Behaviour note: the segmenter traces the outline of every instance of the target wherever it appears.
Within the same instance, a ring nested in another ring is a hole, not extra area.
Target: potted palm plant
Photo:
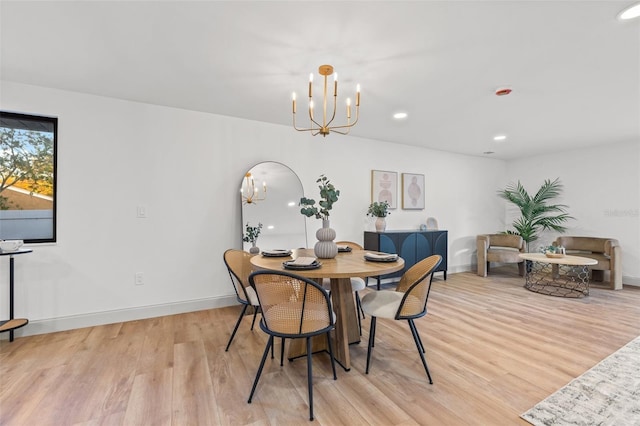
[[[563,225],[567,220],[574,218],[566,212],[567,205],[561,204],[549,204],[550,201],[561,194],[563,188],[558,177],[554,181],[546,180],[534,196],[530,195],[519,181],[515,184],[510,184],[504,189],[498,191],[499,196],[515,205],[520,210],[521,216],[512,223],[515,231],[507,229],[506,233],[520,235],[525,242],[529,253],[530,244],[538,239],[540,232],[544,230],[552,230],[563,233],[567,228]]]
[[[376,217],[375,226],[377,232],[383,232],[386,228],[386,216],[390,215],[389,209],[390,207],[387,201],[377,202],[377,201],[370,204],[367,211],[366,215],[372,217]]]
[[[338,252],[337,246],[334,242],[336,235],[335,231],[330,227],[329,216],[334,204],[338,200],[340,193],[323,173],[315,182],[319,184],[320,198],[316,207],[316,201],[313,199],[302,197],[299,204],[301,207],[300,213],[306,216],[310,217],[314,216],[318,219],[322,219],[323,227],[316,232],[316,236],[318,240],[314,247],[315,257],[322,258],[334,258]]]

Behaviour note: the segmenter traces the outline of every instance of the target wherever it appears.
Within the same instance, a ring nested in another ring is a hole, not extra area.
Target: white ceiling
[[[340,97],[354,94],[356,82],[362,85],[361,118],[351,135],[472,155],[494,150],[493,157],[505,159],[598,144],[640,140],[640,20],[620,23],[615,16],[634,1],[371,1],[367,2],[171,1],[0,1],[1,79],[286,125],[291,123],[291,91],[299,93],[298,112],[305,111],[308,74],[327,62],[339,73]],[[393,121],[391,115],[401,109],[410,115],[404,122]],[[511,95],[500,98],[493,93],[502,86],[514,89]],[[498,132],[509,136],[505,142],[492,141]]]

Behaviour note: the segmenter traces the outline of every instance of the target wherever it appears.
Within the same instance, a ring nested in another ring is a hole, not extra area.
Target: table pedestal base
[[[573,298],[579,298],[589,295],[589,271],[587,265],[575,265],[553,264],[526,260],[525,288],[534,292],[553,296]]]
[[[356,312],[350,278],[331,278],[331,296],[333,308],[337,318],[335,330],[331,333],[333,338],[333,346],[334,356],[337,362],[348,372],[351,367],[350,361],[349,344],[360,342],[360,337]],[[306,346],[305,339],[292,339],[289,344],[288,359],[290,360],[306,355]],[[312,338],[312,353],[328,349],[326,338],[323,334]],[[339,323],[342,319],[346,319],[346,327]]]

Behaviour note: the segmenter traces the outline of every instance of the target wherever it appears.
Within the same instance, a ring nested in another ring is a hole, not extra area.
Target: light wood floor
[[[367,319],[362,343],[351,346],[353,367],[350,373],[338,368],[338,381],[332,380],[327,354],[314,355],[314,388],[316,423],[323,425],[416,425],[523,425],[520,414],[640,334],[640,288],[626,286],[622,292],[592,287],[590,297],[580,300],[555,298],[525,291],[513,267],[493,270],[490,278],[481,278],[471,273],[450,274],[446,282],[437,276],[428,306],[429,314],[416,322],[425,345],[434,385],[428,384],[406,322],[379,320],[371,374],[365,375]],[[245,318],[229,352],[223,350],[239,310],[233,307],[15,339],[14,343],[0,342],[0,425],[219,425],[306,424],[308,419],[305,359],[279,366],[278,360],[268,359],[252,405],[246,402],[266,339],[259,327],[249,332],[251,316]]]

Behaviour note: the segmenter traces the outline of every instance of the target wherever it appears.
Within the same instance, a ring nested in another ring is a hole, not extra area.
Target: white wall
[[[623,253],[623,283],[640,285],[640,141],[629,141],[534,157],[509,162],[507,166],[507,177],[503,186],[510,182],[521,181],[530,194],[535,193],[545,180],[559,178],[564,186],[563,195],[559,202],[569,206],[568,211],[575,219],[567,223],[568,228],[564,235],[607,237],[619,239]],[[548,245],[555,239],[558,233],[546,233],[535,246]]]
[[[507,167],[504,161],[459,155],[340,135],[321,138],[298,133],[289,127],[6,82],[1,82],[0,107],[5,110],[59,117],[58,176],[58,243],[50,245],[33,245],[34,253],[16,257],[15,315],[29,318],[31,323],[17,334],[30,334],[230,304],[235,299],[221,255],[228,248],[240,248],[242,228],[237,188],[245,171],[258,162],[271,160],[287,164],[299,175],[308,196],[317,195],[316,178],[324,172],[341,191],[341,197],[330,220],[340,239],[362,241],[364,229],[373,229],[373,220],[364,216],[370,200],[370,172],[374,169],[425,174],[427,191],[425,211],[394,210],[388,220],[388,229],[415,229],[430,216],[437,217],[441,229],[449,229],[449,272],[468,270],[475,261],[475,234],[502,230],[503,204],[497,201],[495,190],[503,185]],[[320,221],[308,219],[309,241],[311,245]],[[136,218],[136,206],[147,206],[148,219]],[[134,286],[134,272],[144,272],[145,285]],[[0,291],[7,295],[7,279],[2,273]],[[1,306],[0,315],[6,317],[6,306]],[[6,271],[5,257],[0,265]]]

